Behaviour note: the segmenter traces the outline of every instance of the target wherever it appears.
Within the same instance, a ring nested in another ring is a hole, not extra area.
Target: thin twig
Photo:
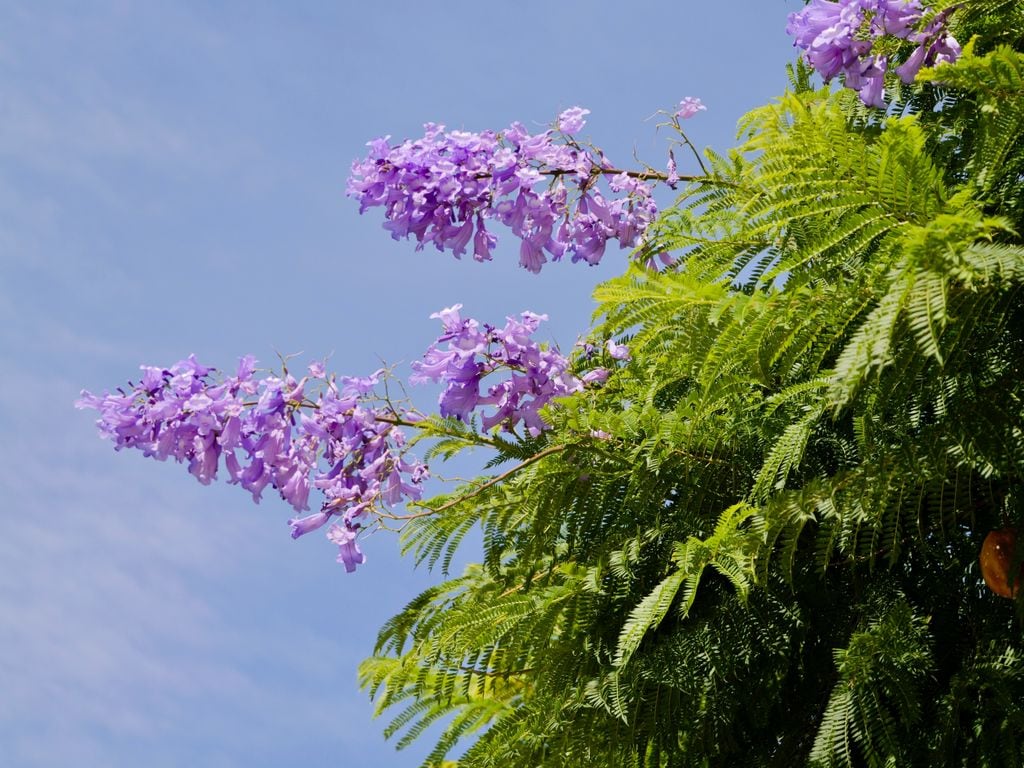
[[[518,465],[482,484],[471,492],[450,501],[437,508],[416,515],[417,517],[441,512],[478,495],[487,489],[503,481],[514,474],[547,456],[564,450],[567,446],[557,445],[546,448]]]
[[[519,670],[501,671],[483,670],[471,667],[459,666],[460,671],[479,676],[508,679],[509,677],[526,675],[534,672],[533,668],[526,668]]]
[[[665,182],[669,179],[666,173],[651,170],[639,171],[614,168],[604,168],[594,167],[589,171],[589,176],[594,177],[601,175],[617,175],[624,174],[629,177],[645,181],[658,181]],[[687,182],[700,182],[710,184],[734,187],[735,184],[707,175],[679,175],[677,180]],[[577,174],[575,170],[555,169],[538,171],[543,175],[556,176]]]

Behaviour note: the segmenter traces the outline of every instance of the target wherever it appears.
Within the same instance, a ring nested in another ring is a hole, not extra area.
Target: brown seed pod
[[[1016,597],[1024,578],[1024,562],[1020,566],[1012,588],[1010,584],[1010,573],[1015,554],[1017,533],[1011,526],[991,531],[984,540],[979,559],[982,574],[985,582],[989,589],[999,596],[1012,599]]]

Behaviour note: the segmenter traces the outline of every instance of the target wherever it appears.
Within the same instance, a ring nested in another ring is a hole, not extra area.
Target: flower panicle
[[[961,53],[960,44],[945,30],[950,10],[930,15],[918,0],[812,0],[805,8],[788,16],[787,33],[793,37],[795,46],[803,50],[805,59],[826,81],[841,76],[846,87],[856,90],[865,105],[885,108],[884,79],[890,69],[905,83],[912,83],[922,67],[955,61]],[[899,66],[894,67],[889,55],[879,52],[877,42],[886,37],[909,41],[915,45],[914,49]]]
[[[368,142],[368,156],[353,163],[346,194],[358,200],[361,213],[376,206],[384,209],[385,227],[395,239],[415,239],[418,250],[430,245],[459,257],[470,252],[476,261],[490,261],[498,238],[491,230],[497,225],[508,228],[520,241],[520,266],[537,274],[546,263],[563,259],[595,265],[601,261],[610,242],[617,242],[622,249],[640,245],[648,228],[658,214],[651,174],[636,174],[626,183],[614,180],[627,175],[615,170],[601,150],[580,144],[574,136],[583,130],[589,110],[576,106],[563,111],[550,129],[533,135],[518,121],[501,132],[448,131],[442,124],[426,123],[423,137],[392,145],[387,136]],[[687,97],[675,114],[686,119],[704,108],[699,99]],[[605,189],[598,183],[604,175],[616,176]]]
[[[234,373],[226,376],[190,357],[167,368],[143,365],[140,379],[112,393],[83,392],[75,407],[99,411],[97,426],[102,437],[112,440],[116,450],[134,449],[153,459],[182,462],[201,484],[211,484],[223,469],[229,482],[247,490],[257,504],[270,487],[298,513],[289,522],[293,539],[327,526],[327,537],[339,547],[339,560],[349,572],[365,561],[357,536],[396,505],[421,499],[429,467],[408,451],[408,430],[423,420],[417,412],[400,407],[376,391],[387,373],[382,369],[364,377],[327,375],[323,361],[312,362],[300,380],[286,370],[257,377],[255,357],[242,356]],[[556,349],[532,339],[546,315],[524,312],[500,328],[461,318],[461,304],[435,313],[444,330],[413,368],[412,382],[441,382],[440,414],[465,420],[478,408],[494,407],[480,417],[485,431],[499,428],[512,433],[521,422],[533,437],[549,428],[540,411],[553,399],[604,383],[608,370],[598,368],[579,378],[569,371],[569,360]],[[625,347],[608,342],[612,360],[624,360]],[[314,490],[323,497],[318,509],[310,511],[310,495]],[[481,393],[483,377],[498,380]]]

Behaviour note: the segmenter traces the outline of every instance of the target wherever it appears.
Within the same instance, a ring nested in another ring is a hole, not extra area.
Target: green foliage
[[[1024,764],[1024,670],[1020,606],[989,593],[980,579],[977,554],[987,531],[1024,520],[1024,78],[1019,3],[975,0],[955,13],[959,36],[979,35],[959,62],[924,73],[896,113],[881,116],[863,108],[850,92],[811,91],[801,66],[794,69],[795,90],[743,119],[740,146],[726,155],[707,153],[711,179],[692,185],[660,220],[652,247],[679,254],[674,269],[658,273],[635,267],[596,289],[598,334],[628,338],[634,359],[599,391],[580,394],[547,411],[553,430],[531,443],[484,439],[458,423],[436,423],[438,458],[485,443],[504,471],[425,503],[403,531],[405,547],[420,561],[448,572],[452,554],[471,529],[483,531],[483,562],[423,593],[385,626],[361,677],[402,746],[434,725],[441,736],[426,765],[441,766],[462,739],[473,737],[457,766],[1016,766]]]

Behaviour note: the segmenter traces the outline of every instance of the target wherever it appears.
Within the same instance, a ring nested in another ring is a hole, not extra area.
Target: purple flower
[[[395,423],[401,415],[373,393],[383,371],[364,377],[327,378],[321,362],[310,365],[311,376],[298,381],[289,375],[253,379],[255,358],[242,357],[236,375],[215,380],[214,371],[191,357],[167,369],[145,366],[141,382],[126,391],[98,396],[84,391],[76,407],[98,410],[100,435],[113,441],[116,449],[133,448],[161,461],[170,458],[187,465],[189,472],[205,485],[215,480],[222,456],[230,483],[246,488],[257,502],[266,488],[271,487],[297,511],[308,509],[310,490],[317,489],[327,497],[318,512],[289,520],[294,539],[324,525],[335,514],[350,522],[373,509],[419,498],[429,472],[419,461],[405,454],[406,437]],[[359,561],[358,549],[351,541],[343,550],[347,567]],[[457,307],[448,319],[463,334],[473,329],[457,321]],[[306,391],[319,386],[320,392]]]
[[[323,526],[331,518],[331,513],[327,511],[321,511],[302,518],[294,518],[288,521],[292,529],[291,535],[293,539],[315,530]]]
[[[923,31],[914,31],[926,13],[918,0],[813,0],[801,11],[790,14],[786,30],[794,39],[794,45],[804,50],[805,59],[827,81],[841,74],[845,86],[857,91],[864,104],[881,108],[885,106],[884,79],[890,65],[888,56],[873,53],[875,40],[885,36],[912,41],[918,46],[895,72],[905,82],[912,83],[921,67],[956,59],[960,53],[958,42],[944,32],[949,10],[936,15]]]
[[[618,360],[626,361],[630,359],[630,353],[628,347],[624,345],[615,343],[612,339],[608,339],[606,343],[606,348],[608,353],[613,359]]]
[[[521,244],[520,249],[520,265],[529,271],[536,274],[540,272],[542,266],[547,260],[543,253],[542,249],[528,239],[524,239]]]
[[[570,371],[569,360],[555,348],[538,343],[533,337],[547,316],[525,311],[518,318],[508,317],[504,327],[481,326],[476,320],[462,318],[460,304],[431,315],[442,322],[444,332],[426,352],[422,361],[413,363],[412,383],[439,382],[446,385],[439,398],[440,414],[466,421],[475,410],[484,407],[493,408],[481,414],[481,423],[485,431],[498,428],[511,432],[521,423],[532,436],[549,428],[540,413],[553,399],[582,391],[586,386],[601,384],[609,377],[609,370],[598,368],[578,377]],[[618,359],[629,359],[628,348],[611,342],[607,349]],[[481,394],[481,385],[485,377],[494,382]],[[593,352],[593,345],[583,344],[585,358],[587,347]]]
[[[338,562],[344,565],[346,572],[354,572],[358,566],[366,563],[366,557],[358,545],[357,536],[359,528],[351,528],[347,525],[340,525],[334,524],[329,529],[326,535],[329,540],[339,546]]]
[[[679,119],[687,119],[691,118],[701,111],[706,111],[706,107],[699,98],[691,97],[688,96],[681,100],[673,116]]]
[[[496,243],[496,237],[485,229],[482,216],[478,214],[477,223],[477,229],[474,238],[474,259],[481,262],[491,260],[491,254]]]
[[[812,0],[801,11],[789,13],[786,29],[786,33],[794,38],[794,46],[807,49],[821,36],[828,30],[834,29],[839,25],[842,9],[842,4],[828,0]]]
[[[675,189],[680,179],[676,162],[673,151],[669,150],[669,158],[667,166],[667,176],[666,183],[670,188]]]
[[[587,385],[603,384],[610,377],[610,371],[605,368],[596,368],[585,374],[582,378],[582,382]]]
[[[482,406],[493,406],[494,410],[481,416],[485,431],[497,427],[511,431],[521,422],[534,435],[547,427],[538,413],[553,398],[582,390],[584,383],[568,372],[568,360],[555,349],[544,347],[532,338],[547,316],[526,311],[517,318],[508,317],[504,327],[481,326],[476,320],[461,318],[461,304],[431,315],[441,320],[445,331],[428,350],[422,361],[413,364],[414,374],[410,381],[417,383],[429,380],[446,384],[439,400],[441,415],[467,420],[472,412]],[[491,385],[486,394],[479,392],[484,376],[495,377],[505,372],[508,377]],[[447,349],[439,348],[446,341]]]
[[[905,39],[911,35],[914,27],[922,17],[922,9],[918,0],[877,0],[877,5],[872,21],[873,29],[878,34],[883,34]]]
[[[341,397],[346,398],[363,396],[371,393],[379,381],[380,377],[384,372],[382,368],[367,377],[358,377],[342,376],[338,378],[341,385]]]
[[[421,497],[430,470],[406,451],[408,440],[400,427],[421,420],[416,414],[405,414],[374,392],[384,373],[381,369],[366,377],[328,376],[321,361],[309,364],[309,376],[297,380],[289,374],[254,379],[255,359],[242,357],[235,376],[220,376],[191,357],[168,368],[143,366],[142,381],[114,394],[95,395],[83,390],[76,407],[98,410],[100,435],[113,441],[116,449],[135,448],[158,460],[173,458],[205,485],[216,478],[222,456],[230,484],[238,484],[259,501],[265,488],[272,488],[297,511],[307,510],[313,489],[324,495],[318,511],[288,519],[293,539],[325,526],[336,515],[342,523],[330,526],[327,536],[339,546],[339,558],[349,572],[365,561],[356,537],[374,511]],[[442,333],[413,368],[413,380],[441,382],[440,414],[468,421],[479,408],[484,429],[523,430],[534,437],[550,427],[542,414],[555,401],[606,381],[610,372],[600,367],[578,377],[558,349],[533,338],[548,316],[526,311],[497,328],[464,316],[458,303],[431,315],[442,324]],[[594,193],[586,212],[593,228],[612,226],[616,221],[615,204]],[[628,360],[627,347],[609,341],[605,348],[614,359]],[[621,188],[637,184],[627,176],[614,182]],[[594,348],[584,343],[584,360]],[[481,392],[485,376],[490,386]]]
[[[582,130],[585,125],[585,116],[590,114],[590,110],[575,106],[564,111],[558,116],[557,123],[558,129],[564,133],[569,135],[574,134]]]
[[[470,414],[478,405],[481,400],[479,390],[479,379],[475,377],[469,381],[462,382],[456,381],[451,382],[444,391],[439,400],[439,409],[442,417],[452,417],[466,422]]]
[[[919,45],[903,64],[896,68],[896,73],[904,83],[912,83],[916,78],[919,71],[923,66],[928,53],[928,47]]]
[[[437,124],[425,124],[423,137],[390,147],[384,139],[371,142],[368,157],[353,163],[346,194],[359,200],[361,213],[374,206],[384,208],[385,226],[395,239],[414,238],[418,250],[430,245],[459,257],[471,248],[475,261],[490,261],[497,238],[487,227],[488,220],[507,226],[520,241],[520,265],[532,272],[539,272],[549,256],[559,261],[567,251],[574,261],[599,262],[608,239],[617,239],[622,247],[635,247],[658,212],[648,185],[638,182],[628,185],[609,185],[622,196],[593,207],[573,205],[584,196],[601,199],[593,155],[567,137],[583,128],[588,110],[574,106],[562,112],[556,123],[559,130],[531,135],[521,123],[514,123],[502,133],[450,131]],[[598,175],[613,168],[601,155]],[[685,100],[686,109],[703,109],[698,100]]]

